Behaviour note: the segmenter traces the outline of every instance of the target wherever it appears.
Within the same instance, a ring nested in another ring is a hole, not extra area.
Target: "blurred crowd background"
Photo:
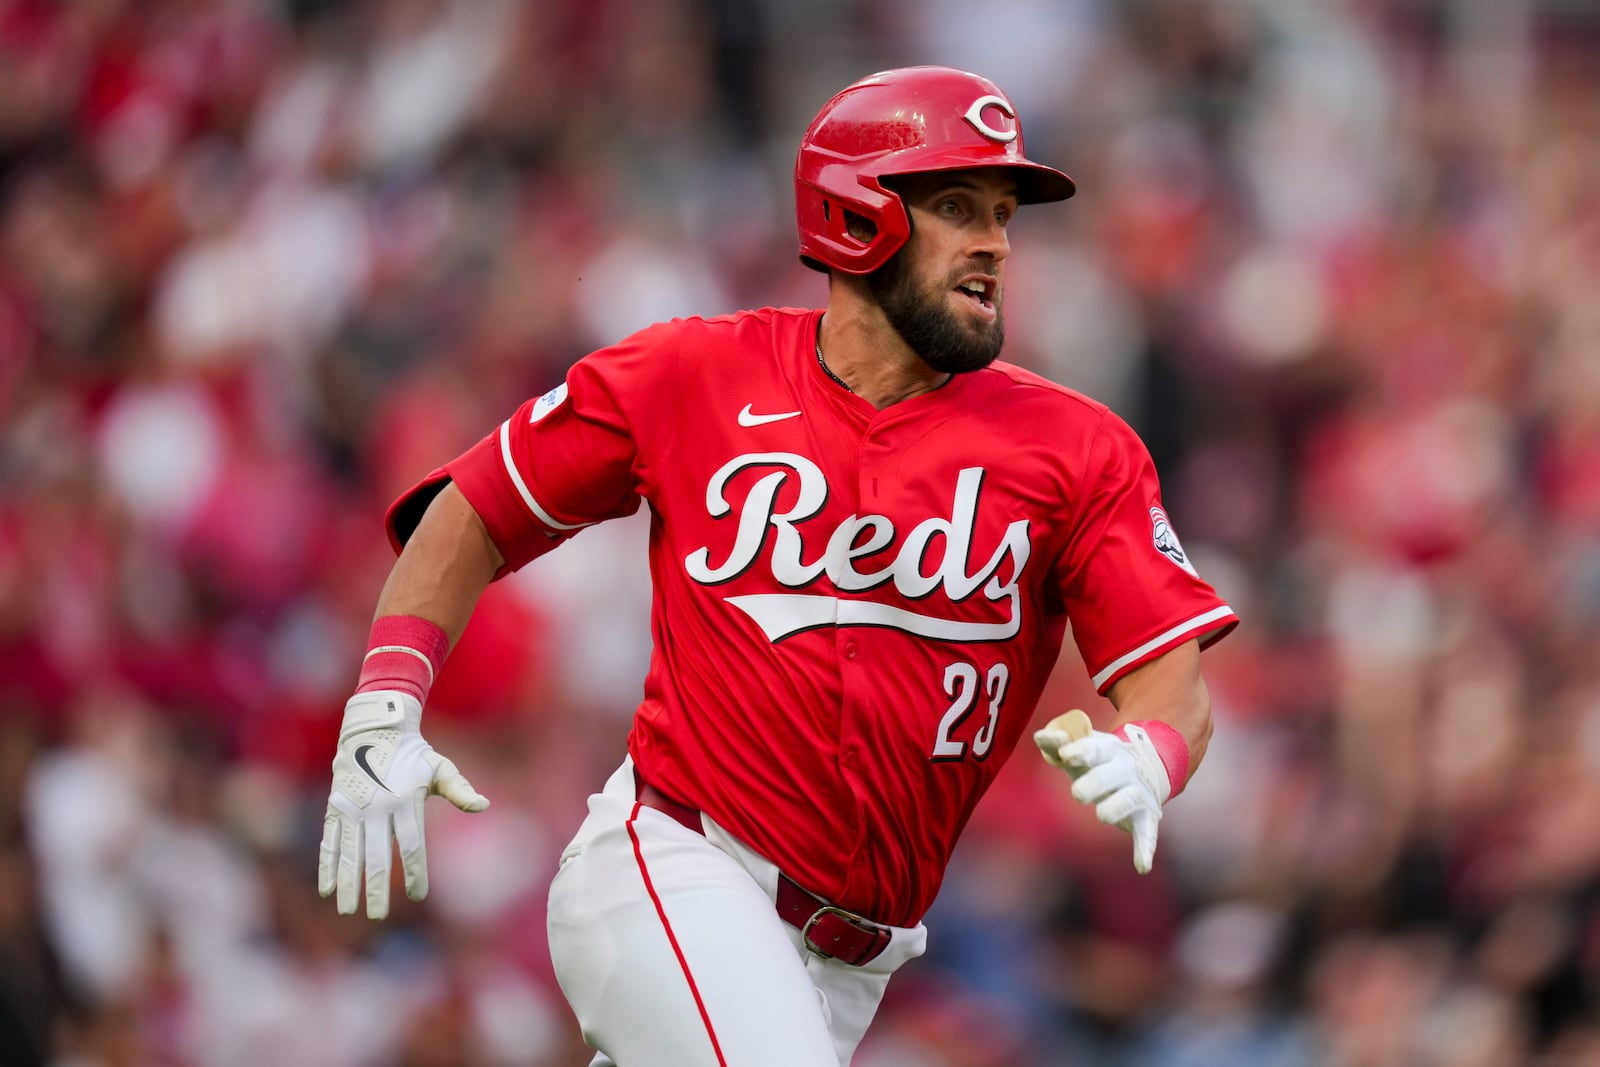
[[[600,527],[491,590],[434,692],[427,733],[495,802],[485,815],[431,811],[432,896],[380,925],[341,917],[315,894],[315,859],[336,731],[390,556],[380,517],[395,494],[560,380],[572,360],[661,317],[824,302],[825,282],[795,259],[790,175],[797,136],[831,93],[874,69],[932,61],[987,73],[1019,104],[1030,153],[1075,175],[1081,192],[1065,205],[1024,211],[1012,231],[1007,357],[1111,403],[1149,442],[1184,544],[1245,622],[1206,658],[1218,729],[1201,774],[1167,814],[1156,872],[1134,876],[1126,838],[1096,825],[1043,763],[1020,751],[975,819],[932,916],[929,955],[896,978],[858,1067],[1103,1065],[1400,1067],[1600,1064],[1600,67],[1600,5],[1590,0],[988,0],[0,0],[0,1063],[22,1066],[552,1067],[587,1062],[544,953],[543,906],[554,858],[620,754],[649,649],[643,525]],[[1039,716],[1080,705],[1108,717],[1069,645]]]

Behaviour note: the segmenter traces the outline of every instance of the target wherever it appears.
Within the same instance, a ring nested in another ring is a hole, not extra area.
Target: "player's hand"
[[[333,769],[333,777],[320,851],[318,886],[324,898],[337,891],[337,911],[343,915],[355,914],[364,869],[367,918],[382,920],[389,912],[391,839],[399,843],[407,897],[421,901],[428,892],[423,807],[428,794],[440,794],[463,811],[478,812],[490,806],[449,759],[440,756],[420,735],[421,706],[414,697],[399,691],[377,690],[359,693],[347,702]]]
[[[1162,807],[1171,795],[1171,784],[1164,764],[1145,730],[1137,724],[1126,724],[1121,732],[1127,736],[1093,730],[1086,715],[1077,709],[1057,718],[1035,733],[1034,740],[1047,762],[1066,771],[1073,779],[1072,794],[1077,801],[1094,806],[1099,821],[1122,828],[1133,836],[1134,867],[1141,874],[1150,872],[1157,843]]]

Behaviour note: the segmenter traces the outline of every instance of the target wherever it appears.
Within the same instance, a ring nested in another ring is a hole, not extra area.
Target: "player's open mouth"
[[[992,316],[995,312],[995,299],[998,287],[997,280],[989,276],[978,275],[965,278],[955,287],[955,291],[973,302],[987,316]]]

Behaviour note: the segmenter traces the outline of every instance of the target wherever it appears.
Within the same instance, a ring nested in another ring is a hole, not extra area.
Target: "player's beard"
[[[971,267],[951,276],[941,287],[937,284],[921,286],[912,271],[908,248],[903,247],[882,267],[866,276],[868,286],[890,323],[906,343],[928,366],[942,373],[959,374],[984,369],[998,357],[1004,343],[1004,327],[997,291],[995,305],[996,316],[992,323],[974,324],[962,321],[948,306],[949,294],[960,279],[975,272]]]

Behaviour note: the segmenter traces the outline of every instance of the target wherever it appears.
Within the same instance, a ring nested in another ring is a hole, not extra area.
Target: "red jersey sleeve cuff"
[[[386,517],[386,527],[391,545],[398,554],[416,528],[432,499],[452,481],[484,523],[489,536],[506,562],[494,577],[498,579],[549,551],[581,526],[561,525],[543,513],[502,454],[504,426],[443,467],[435,470],[390,504]]]
[[[1220,605],[1212,609],[1172,627],[1112,661],[1093,673],[1092,681],[1098,693],[1103,695],[1116,680],[1128,672],[1191,639],[1198,639],[1202,650],[1229,634],[1238,624],[1239,620],[1235,612],[1228,605]]]
[[[536,499],[513,458],[510,437],[510,420],[447,466],[448,473],[485,524],[488,534],[507,562],[503,573],[516,571],[594,522],[567,523],[555,517]]]
[[[385,515],[385,529],[393,551],[398,554],[415,530],[428,506],[449,481],[450,477],[444,467],[434,470],[395,500],[388,508]]]

